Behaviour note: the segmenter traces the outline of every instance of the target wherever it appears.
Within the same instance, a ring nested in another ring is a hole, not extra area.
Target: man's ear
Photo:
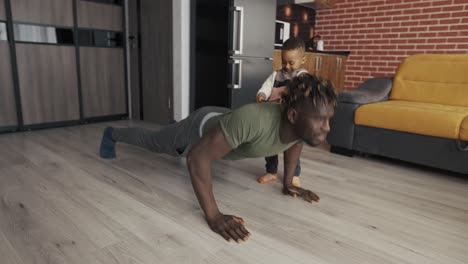
[[[292,108],[289,108],[287,114],[288,119],[291,124],[295,124],[295,121],[296,123],[298,117],[298,113],[296,109]]]
[[[303,65],[304,64],[305,64],[307,60],[307,57],[305,56],[303,56],[301,61]]]

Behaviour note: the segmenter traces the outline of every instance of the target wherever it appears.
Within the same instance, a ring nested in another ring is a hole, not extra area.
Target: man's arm
[[[234,240],[239,242],[248,238],[251,234],[244,227],[245,223],[242,218],[222,214],[219,210],[215,200],[212,188],[211,163],[215,160],[221,159],[231,151],[231,147],[226,140],[220,127],[218,125],[201,138],[201,139],[190,151],[187,157],[187,164],[190,174],[194,190],[200,205],[204,211],[207,222],[211,229],[222,236],[228,241]]]
[[[318,195],[309,190],[304,189],[299,187],[292,186],[292,181],[294,174],[295,168],[299,160],[303,146],[302,143],[297,143],[284,152],[284,164],[285,170],[283,182],[283,193],[288,194],[294,197],[299,196],[305,200],[309,202],[316,201],[317,203],[320,199]]]
[[[283,186],[292,186],[292,182],[295,170],[295,168],[299,160],[302,151],[302,147],[303,147],[302,143],[297,143],[284,152],[284,171]]]

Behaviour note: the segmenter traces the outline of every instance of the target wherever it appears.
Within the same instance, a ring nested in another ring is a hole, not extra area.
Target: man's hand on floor
[[[220,235],[224,238],[229,242],[233,240],[239,243],[248,239],[251,235],[249,231],[245,227],[245,221],[241,218],[235,216],[229,215],[225,215],[220,213],[212,219],[207,219],[208,224],[212,230]]]
[[[319,202],[320,199],[318,195],[313,192],[309,190],[304,189],[299,187],[297,187],[290,185],[292,186],[285,186],[283,189],[283,194],[288,195],[290,195],[294,197],[298,196],[301,197],[308,202],[312,203],[313,202]]]

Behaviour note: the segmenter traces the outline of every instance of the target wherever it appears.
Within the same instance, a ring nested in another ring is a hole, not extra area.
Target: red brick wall
[[[420,53],[468,53],[468,0],[336,0],[335,9],[317,11],[316,22],[316,33],[323,37],[325,50],[351,50],[346,70],[345,89],[354,89],[365,80],[377,76],[393,76],[397,67],[402,60],[410,55]]]

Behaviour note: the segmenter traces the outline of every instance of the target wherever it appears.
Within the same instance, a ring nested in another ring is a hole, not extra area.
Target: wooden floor
[[[214,167],[214,185],[215,195],[222,211],[244,217],[253,236],[248,242],[240,245],[226,242],[210,230],[204,221],[190,183],[184,160],[156,154],[122,144],[118,146],[118,158],[110,162],[98,158],[97,152],[102,130],[106,124],[87,125],[22,133],[0,135],[0,264],[75,263],[79,264],[156,263],[276,263],[287,264],[296,263],[397,264],[412,263],[437,264],[468,263],[468,178],[387,161],[337,156],[318,149],[306,148],[302,158],[303,170],[302,185],[315,191],[321,196],[320,204],[310,204],[281,194],[280,184],[258,185],[255,178],[263,172],[263,159],[216,163]],[[119,126],[136,125],[125,121],[113,124]]]

